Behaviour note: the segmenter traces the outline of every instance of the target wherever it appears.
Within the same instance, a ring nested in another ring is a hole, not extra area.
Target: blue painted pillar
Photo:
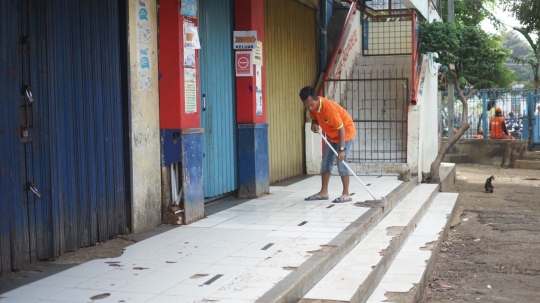
[[[203,175],[203,153],[202,149],[203,143],[203,128],[188,128],[186,129],[161,129],[162,151],[162,165],[167,166],[173,163],[181,162],[182,174],[183,203],[184,213],[184,223],[188,224],[204,218],[204,198]]]
[[[239,181],[238,198],[255,198],[265,194],[269,193],[269,178],[268,145],[268,124],[264,123],[262,124],[239,124],[238,127],[238,169]]]

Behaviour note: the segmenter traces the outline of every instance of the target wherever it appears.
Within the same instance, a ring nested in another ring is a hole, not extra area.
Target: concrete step
[[[516,160],[514,164],[514,168],[519,169],[529,169],[540,170],[540,161],[528,160]]]
[[[369,298],[367,303],[391,302],[402,303],[415,302],[419,302],[426,287],[432,270],[436,262],[437,255],[441,245],[444,240],[457,204],[458,193],[439,193],[433,202],[431,206],[392,263],[390,267],[375,290]]]
[[[299,301],[304,303],[329,301],[334,302],[366,302],[383,277],[393,260],[430,206],[434,198],[438,195],[439,185],[435,184],[421,184],[415,188],[382,220],[327,274]]]
[[[520,158],[520,160],[540,161],[540,151],[526,151]]]

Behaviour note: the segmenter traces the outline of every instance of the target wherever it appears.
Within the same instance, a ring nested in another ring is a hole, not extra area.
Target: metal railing
[[[354,73],[350,79],[326,79],[323,85],[323,92],[330,87],[337,89],[334,100],[343,106],[353,118],[357,133],[353,147],[349,155],[349,162],[373,162],[396,163],[406,163],[407,157],[407,109],[409,93],[409,80],[403,71],[392,71],[376,73]]]
[[[527,91],[519,90],[497,89],[488,89],[484,90],[480,90],[471,97],[468,101],[468,113],[467,120],[471,127],[463,134],[462,138],[475,138],[479,130],[483,129],[483,137],[487,139],[490,138],[489,122],[494,115],[497,107],[501,108],[503,117],[506,121],[507,130],[512,137],[517,140],[529,140],[529,136],[524,128],[524,122],[527,123],[529,111],[534,114],[536,105],[527,105]],[[442,96],[442,105],[440,115],[440,125],[443,137],[447,137],[451,134],[448,129],[448,92],[444,91],[440,92]],[[454,126],[457,130],[462,124],[462,112],[463,106],[456,93],[454,95]]]

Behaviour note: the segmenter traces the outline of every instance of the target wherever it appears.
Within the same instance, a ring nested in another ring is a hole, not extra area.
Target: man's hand
[[[319,125],[314,123],[313,124],[312,122],[311,127],[312,132],[317,133],[319,132]]]
[[[342,161],[346,158],[345,151],[338,151],[338,159],[337,157],[338,161],[342,162],[340,161]]]

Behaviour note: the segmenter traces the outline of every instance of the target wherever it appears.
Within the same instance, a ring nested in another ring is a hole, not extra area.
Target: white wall
[[[132,216],[133,232],[138,232],[145,229],[159,225],[161,221],[161,178],[160,155],[159,110],[158,80],[157,21],[157,7],[156,0],[129,0],[129,37],[131,108],[131,124],[130,128],[132,175]],[[147,10],[147,20],[141,19],[139,12],[142,8]]]

